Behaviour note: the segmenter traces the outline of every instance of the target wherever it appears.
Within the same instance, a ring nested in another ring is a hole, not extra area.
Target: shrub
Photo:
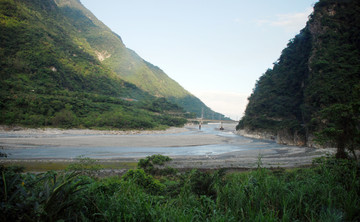
[[[77,120],[76,116],[72,111],[65,109],[64,109],[59,112],[56,113],[52,119],[52,125],[66,128],[70,128],[76,126],[77,124]]]
[[[167,162],[171,161],[171,158],[167,156],[164,156],[160,154],[154,154],[156,155],[149,156],[144,159],[140,159],[138,163],[138,168],[142,169],[147,173],[155,175],[156,174],[161,174],[166,175],[167,173],[169,174],[176,173],[176,170],[170,167],[168,167],[164,169],[160,169],[159,166],[162,166]]]
[[[152,194],[159,194],[164,189],[164,185],[159,182],[159,181],[155,179],[150,175],[146,174],[144,170],[142,169],[137,169],[135,170],[130,170],[122,177],[124,181],[130,181],[138,185],[143,188],[148,192]]]
[[[68,171],[74,171],[84,175],[93,176],[95,176],[98,171],[102,169],[102,167],[101,165],[96,163],[96,160],[80,156],[76,158],[75,162],[70,164],[67,168]]]

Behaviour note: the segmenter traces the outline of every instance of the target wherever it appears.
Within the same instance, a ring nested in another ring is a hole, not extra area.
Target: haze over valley
[[[315,1],[311,0],[289,2],[284,0],[278,1],[228,1],[224,2],[212,1],[182,1],[178,2],[154,1],[122,1],[108,0],[100,2],[93,0],[82,0],[83,5],[91,10],[95,16],[121,36],[126,46],[134,50],[142,57],[164,70],[168,75],[214,110],[232,118],[238,120],[242,117],[247,103],[247,98],[251,93],[256,80],[278,59],[281,51],[292,38],[305,26]]]

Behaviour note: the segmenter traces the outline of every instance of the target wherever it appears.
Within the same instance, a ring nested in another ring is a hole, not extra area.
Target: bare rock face
[[[312,134],[305,136],[298,132],[291,132],[291,131],[287,129],[279,130],[276,132],[272,132],[264,130],[258,130],[242,129],[244,130],[240,130],[236,131],[237,134],[246,137],[250,138],[266,140],[270,140],[274,141],[279,144],[294,146],[304,147],[315,148],[321,148],[334,147],[334,144],[327,144],[322,146],[315,142],[315,136]]]
[[[305,136],[301,135],[299,132],[295,131],[294,133],[290,132],[290,130],[281,130],[277,132],[276,141],[277,143],[281,144],[299,146],[307,146],[307,142]]]
[[[238,130],[237,133],[239,135],[247,137],[256,139],[273,140],[275,141],[276,137],[276,134],[271,132],[264,131],[258,130],[253,130],[246,129],[242,130]]]
[[[277,131],[278,132],[273,132],[262,130],[253,130],[246,129],[242,130],[238,130],[236,134],[241,135],[246,137],[258,139],[271,140],[275,141],[279,144],[289,145],[296,146],[309,146],[305,137],[306,136],[304,136],[297,132],[293,133],[286,129]],[[312,144],[310,147],[314,147]]]
[[[99,61],[101,62],[105,60],[106,59],[111,57],[111,54],[110,54],[105,50],[101,52],[95,50],[95,54],[96,54]]]

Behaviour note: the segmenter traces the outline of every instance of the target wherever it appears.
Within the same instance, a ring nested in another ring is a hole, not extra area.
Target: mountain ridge
[[[165,100],[156,97],[140,89],[133,84],[123,80],[110,68],[100,62],[99,53],[106,57],[107,54],[92,48],[91,41],[97,41],[107,37],[118,42],[119,37],[113,35],[110,29],[101,29],[104,33],[87,36],[89,41],[84,37],[83,32],[91,33],[86,27],[98,27],[79,10],[74,11],[69,8],[62,9],[52,0],[40,1],[19,0],[15,1],[5,0],[0,2],[0,35],[1,39],[0,54],[2,59],[0,63],[0,81],[2,86],[0,90],[1,124],[17,124],[31,126],[45,126],[74,127],[119,128],[123,129],[134,128],[154,128],[168,126],[179,126],[185,123],[185,114],[182,108]],[[67,4],[72,3],[79,7],[79,1],[63,1]],[[70,14],[75,17],[83,17],[76,22],[68,16]]]
[[[224,120],[224,115],[215,112],[205,105],[202,101],[186,90],[158,67],[143,59],[134,51],[126,47],[120,36],[113,32],[103,23],[77,0],[56,0],[58,6],[62,7],[65,12],[68,12],[70,18],[73,18],[74,23],[82,21],[85,19],[79,19],[79,15],[68,9],[77,9],[86,15],[86,18],[92,21],[95,26],[83,25],[84,24],[79,25],[79,29],[83,29],[86,28],[88,30],[83,30],[85,36],[90,44],[95,50],[100,62],[104,64],[111,69],[124,80],[134,84],[141,89],[157,97],[164,97],[173,102],[185,108],[186,111],[195,113],[199,118],[202,114],[202,110],[204,110],[204,116],[210,118],[213,116],[221,116]],[[108,40],[100,42],[92,36],[94,31],[101,32],[102,38]]]
[[[109,128],[127,129],[160,128],[171,126],[181,126],[186,122],[185,118],[192,118],[196,115],[200,116],[203,107],[205,111],[204,118],[213,111],[169,77],[158,67],[144,60],[133,51],[125,46],[120,36],[115,33],[97,18],[77,0],[2,0],[0,4],[0,55],[2,59],[0,63],[0,105],[1,111],[0,124],[39,127],[48,126],[52,127]]]
[[[360,2],[353,0],[342,1],[328,0],[320,0],[314,7],[314,13],[310,16],[306,26],[295,38],[290,41],[277,62],[259,78],[251,95],[245,113],[237,128],[245,134],[276,139],[280,143],[305,146],[329,146],[338,147],[338,156],[345,156],[345,148],[353,152],[360,144],[359,138],[360,134],[360,28],[360,18],[359,14],[360,8]]]

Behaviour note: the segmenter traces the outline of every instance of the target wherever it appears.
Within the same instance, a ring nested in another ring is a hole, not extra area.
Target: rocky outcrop
[[[243,136],[256,139],[270,140],[274,141],[279,144],[289,145],[294,146],[300,146],[318,148],[323,148],[314,142],[314,136],[310,135],[309,135],[307,139],[305,136],[298,132],[294,132],[294,133],[289,130],[286,129],[280,130],[276,132],[272,132],[264,130],[256,130],[244,129],[242,130],[238,130],[236,133]]]
[[[110,54],[105,50],[101,52],[95,50],[95,53],[97,57],[100,62],[104,61],[106,59],[111,57],[111,54]]]
[[[273,140],[275,141],[277,135],[271,132],[257,130],[253,130],[245,129],[244,130],[240,130],[236,131],[237,134],[242,136],[256,139]]]

